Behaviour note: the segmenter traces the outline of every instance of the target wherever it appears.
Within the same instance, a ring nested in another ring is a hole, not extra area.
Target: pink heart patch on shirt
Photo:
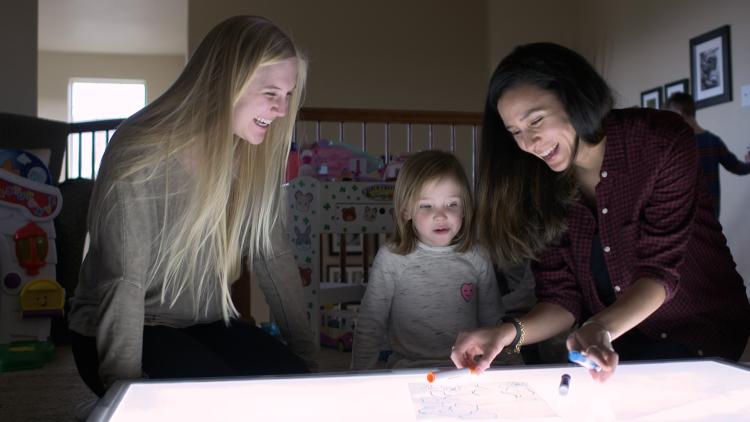
[[[470,301],[474,295],[474,291],[475,291],[473,283],[465,283],[461,285],[460,291],[461,295],[466,302]]]

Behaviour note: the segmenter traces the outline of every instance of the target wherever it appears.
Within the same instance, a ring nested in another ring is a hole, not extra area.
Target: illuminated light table
[[[516,421],[606,421],[623,420],[646,421],[750,421],[750,369],[720,361],[704,359],[650,363],[625,363],[619,366],[615,375],[605,384],[596,384],[583,368],[570,366],[514,367],[492,369],[479,376],[470,375],[427,386],[426,370],[392,371],[366,373],[322,374],[294,377],[267,377],[209,380],[151,381],[117,382],[98,403],[88,420],[135,421],[328,421],[349,420],[378,422],[426,420],[444,421],[470,419]],[[568,395],[558,393],[562,373],[572,375]]]

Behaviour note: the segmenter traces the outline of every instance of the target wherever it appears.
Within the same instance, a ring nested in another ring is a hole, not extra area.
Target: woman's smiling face
[[[541,159],[555,172],[565,171],[572,163],[576,152],[577,140],[577,135],[562,104],[554,93],[528,84],[522,84],[509,89],[498,99],[497,108],[500,116],[505,125],[506,129],[510,132],[520,149]]]
[[[251,143],[256,145],[263,142],[267,130],[275,119],[287,114],[290,96],[296,85],[298,64],[296,58],[289,58],[274,63],[260,66],[255,72],[247,85],[235,103],[233,113],[233,130],[236,135]]]

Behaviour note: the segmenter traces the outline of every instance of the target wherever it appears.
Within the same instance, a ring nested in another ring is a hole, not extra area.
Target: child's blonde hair
[[[452,179],[461,187],[461,199],[463,210],[463,219],[461,228],[452,241],[458,252],[465,252],[471,248],[476,238],[474,227],[474,206],[469,182],[462,166],[453,154],[436,150],[428,150],[415,154],[407,159],[398,175],[394,191],[394,215],[396,226],[395,236],[391,248],[394,253],[405,255],[414,251],[419,239],[412,218],[417,209],[420,196],[423,188],[433,181],[439,181],[445,179]]]

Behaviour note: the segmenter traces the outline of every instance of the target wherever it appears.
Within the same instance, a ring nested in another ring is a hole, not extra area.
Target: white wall
[[[548,0],[507,1],[489,0],[487,7],[488,11],[486,17],[488,28],[488,73],[486,85],[489,81],[489,77],[503,57],[510,53],[512,49],[518,45],[535,42],[554,42],[579,51],[577,43],[580,29],[578,24],[579,6],[579,0],[570,1]]]
[[[740,86],[750,84],[750,11],[750,2],[743,0],[663,0],[659,1],[639,0],[620,1],[614,0],[584,0],[585,8],[598,24],[597,32],[592,34],[591,39],[605,40],[597,49],[598,54],[606,58],[605,76],[619,96],[617,105],[625,107],[639,104],[641,91],[690,76],[689,39],[727,24],[731,26],[731,48],[733,101],[698,110],[697,117],[699,124],[721,137],[732,152],[742,160],[750,145],[750,107],[740,107]],[[750,176],[736,176],[721,168],[720,173],[722,192],[720,219],[739,270],[746,282],[750,281],[750,224],[746,224],[750,203]]]
[[[315,107],[332,107],[477,111],[481,109],[486,81],[487,30],[485,17],[487,0],[468,0],[460,3],[426,0],[339,1],[335,0],[300,1],[288,0],[218,0],[214,1],[190,0],[188,23],[189,30],[188,47],[192,52],[204,36],[218,22],[233,15],[246,14],[266,16],[288,32],[310,59],[309,82],[305,105]]]
[[[72,53],[40,51],[38,55],[39,59],[38,82],[38,117],[68,122],[68,85],[71,78],[142,79],[146,81],[147,102],[151,102],[165,91],[175,80],[185,65],[185,56],[128,55]]]
[[[490,0],[488,4],[489,66],[492,70],[499,60],[518,44],[540,41],[552,41],[571,47],[582,53],[607,80],[615,92],[618,108],[639,105],[642,91],[690,76],[689,39],[727,24],[731,25],[731,47],[733,94],[734,101],[699,110],[696,117],[701,125],[720,136],[731,150],[742,159],[750,143],[750,107],[740,107],[740,85],[750,84],[750,50],[746,47],[750,42],[750,2],[743,0],[627,0],[570,0],[563,2],[551,0],[530,0],[522,3]],[[750,225],[745,223],[750,201],[750,176],[735,176],[722,169],[720,175],[722,187],[721,221],[739,271],[746,281],[750,280]]]
[[[36,77],[37,65],[36,51],[37,47],[37,22],[38,4],[37,0],[26,1],[4,1],[0,3],[0,55],[2,59],[0,69],[0,112],[6,112],[31,116],[36,116],[37,100],[37,81]]]

